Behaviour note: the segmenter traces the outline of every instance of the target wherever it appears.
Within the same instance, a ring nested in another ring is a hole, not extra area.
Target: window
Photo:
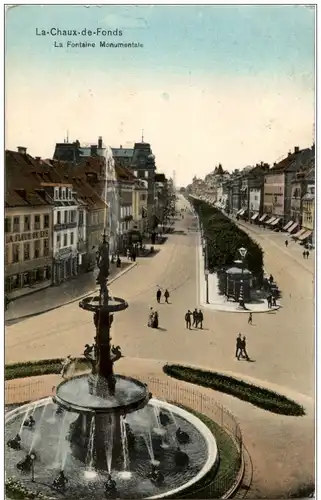
[[[57,211],[57,224],[61,224],[61,212],[59,211]]]
[[[79,226],[83,225],[84,223],[84,213],[81,209],[81,211],[79,211]]]
[[[66,189],[64,188],[62,188],[62,199],[65,200],[66,198]]]
[[[20,218],[21,217],[17,216],[13,218],[13,232],[15,233],[19,233],[20,231]]]
[[[59,188],[55,188],[54,191],[54,199],[57,200],[59,199]]]
[[[39,230],[40,228],[40,215],[35,215],[34,218],[34,228],[35,230]]]
[[[73,210],[71,211],[70,212],[70,222],[75,222],[76,220],[76,212],[77,211]]]
[[[63,246],[66,247],[68,243],[67,240],[67,234],[64,234],[64,242]]]
[[[64,223],[67,224],[68,220],[68,212],[66,209],[64,212]]]
[[[5,264],[8,264],[9,262],[9,245],[6,245],[5,248]]]
[[[135,169],[134,174],[137,178],[138,174],[138,171],[136,170]]]
[[[30,216],[25,216],[24,219],[24,231],[26,232],[30,230]]]
[[[147,171],[145,171],[145,177],[147,180],[149,176],[149,172]]]
[[[44,217],[44,229],[49,228],[49,214],[45,214]]]
[[[61,238],[60,234],[57,234],[57,236],[56,245],[58,249],[61,247]]]
[[[70,245],[73,245],[74,241],[74,234],[72,231],[70,234]]]
[[[36,259],[40,257],[40,240],[35,240],[34,243],[34,258]]]
[[[6,217],[5,220],[5,231],[6,233],[10,233],[11,231],[11,225],[12,219],[10,217]]]
[[[20,245],[18,244],[13,244],[12,247],[12,262],[15,263],[19,262],[20,252]]]
[[[43,256],[48,256],[49,254],[49,239],[44,239],[43,242]]]
[[[27,272],[28,273],[24,273],[22,279],[22,287],[27,286],[29,286],[30,282],[30,274]]]
[[[24,253],[24,261],[26,261],[30,260],[30,243],[24,243],[23,249]]]

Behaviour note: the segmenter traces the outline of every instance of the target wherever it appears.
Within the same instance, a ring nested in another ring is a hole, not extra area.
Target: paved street
[[[259,379],[290,387],[305,394],[313,395],[314,353],[313,321],[314,293],[313,277],[310,271],[301,266],[270,239],[258,234],[254,236],[264,248],[266,268],[274,275],[282,291],[282,308],[274,314],[254,315],[254,326],[247,326],[247,315],[206,311],[203,331],[185,331],[184,315],[187,308],[193,309],[197,304],[196,233],[190,231],[187,235],[177,234],[170,235],[168,241],[154,258],[141,260],[137,266],[114,283],[111,287],[111,293],[122,297],[129,302],[129,310],[117,315],[113,329],[113,341],[122,346],[124,356],[179,361],[216,369],[237,371]],[[94,332],[91,314],[80,311],[76,302],[44,315],[32,318],[6,328],[6,361],[11,362],[26,359],[35,359],[81,353],[85,343],[92,340]],[[146,327],[149,306],[156,306],[155,292],[158,284],[171,292],[170,305],[162,304],[158,306],[161,330],[155,331]],[[247,336],[249,354],[256,361],[250,364],[235,361],[234,354],[235,335],[240,331]],[[177,230],[185,229],[192,224],[192,216],[186,216],[185,220],[177,222]]]
[[[176,222],[176,229],[188,234],[174,233],[154,258],[139,261],[137,266],[114,282],[111,287],[112,294],[122,297],[129,302],[128,310],[117,315],[113,327],[113,343],[121,346],[125,359],[119,362],[119,370],[138,375],[141,370],[151,376],[162,377],[161,368],[166,361],[173,361],[224,372],[270,388],[302,402],[308,410],[308,416],[303,418],[282,417],[265,412],[229,396],[214,392],[216,398],[232,411],[240,423],[246,444],[254,464],[253,486],[249,495],[254,498],[264,494],[266,499],[288,494],[288,490],[313,479],[314,449],[313,434],[314,348],[314,285],[311,270],[298,264],[295,257],[288,253],[272,239],[260,234],[254,236],[264,249],[266,268],[274,275],[282,291],[282,308],[274,313],[253,315],[253,326],[247,326],[247,315],[205,310],[204,330],[185,330],[184,315],[187,308],[193,309],[198,304],[196,232],[186,230],[193,225],[192,215],[186,215],[185,220]],[[6,328],[6,362],[82,354],[84,343],[91,343],[94,335],[92,315],[80,310],[76,302],[48,313],[24,321]],[[146,326],[149,306],[156,307],[156,285],[170,289],[170,304],[157,305],[160,317],[160,330],[152,330]],[[247,336],[249,354],[254,362],[239,361],[235,359],[235,337],[239,331]],[[56,384],[48,377],[48,388]]]

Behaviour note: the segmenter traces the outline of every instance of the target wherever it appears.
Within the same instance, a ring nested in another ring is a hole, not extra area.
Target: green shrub
[[[13,500],[50,500],[50,497],[44,495],[44,494],[30,490],[26,487],[19,481],[12,478],[8,478],[5,483],[5,488],[6,496]]]
[[[53,374],[58,374],[61,372],[63,359],[59,358],[54,358],[52,359],[48,359],[36,361],[24,362],[17,363],[11,364],[5,366],[5,379],[10,380],[18,378],[23,378],[42,375]],[[76,371],[80,371],[86,369],[89,365],[87,359],[82,357],[83,358],[77,358],[77,362],[75,366]]]
[[[163,366],[163,371],[168,375],[174,378],[213,389],[223,393],[225,393],[252,404],[262,409],[278,414],[296,416],[303,416],[305,413],[304,408],[300,405],[284,396],[269,390],[232,377],[223,375],[215,372],[211,372],[180,365],[167,365]]]

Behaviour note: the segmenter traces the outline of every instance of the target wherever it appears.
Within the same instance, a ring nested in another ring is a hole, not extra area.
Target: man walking
[[[240,356],[245,357],[247,361],[249,361],[249,357],[246,350],[246,338],[244,335],[243,338],[240,343],[240,349],[238,357],[238,361],[240,357]]]
[[[186,327],[187,329],[191,329],[191,316],[192,314],[190,310],[189,309],[185,315],[185,319]]]
[[[170,295],[168,289],[166,289],[164,295],[165,299],[165,303],[169,304],[168,300]]]
[[[203,329],[203,314],[201,310],[199,309],[197,317],[197,325],[200,325],[200,329]]]
[[[306,252],[304,251],[303,251],[303,255],[302,253],[304,260],[306,256]]]
[[[252,325],[252,313],[250,313],[248,319],[248,324]]]
[[[242,338],[241,333],[239,333],[236,339],[236,351],[235,356],[238,360],[239,358],[239,353],[241,352]]]
[[[307,249],[306,253],[306,257],[308,260],[309,256],[309,252]]]
[[[159,287],[157,290],[156,296],[158,304],[159,303],[160,303],[162,293]]]
[[[193,312],[193,324],[192,326],[196,328],[198,327],[198,312],[196,307]]]
[[[285,246],[288,247],[288,240],[285,240]]]

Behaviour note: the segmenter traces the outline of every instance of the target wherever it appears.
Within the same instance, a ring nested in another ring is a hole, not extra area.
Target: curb
[[[200,304],[203,309],[214,311],[229,313],[237,313],[250,314],[248,313],[257,314],[272,313],[275,311],[279,310],[281,307],[281,305],[275,306],[269,309],[255,311],[250,309],[245,310],[241,309],[230,310],[221,308],[221,305],[211,304]]]
[[[40,311],[19,317],[9,319],[5,321],[5,326],[10,326],[10,324],[43,314],[47,313],[59,308],[70,304],[78,301],[89,296],[94,293],[99,289],[97,288],[87,293],[72,299],[66,302],[50,308]],[[136,266],[137,262],[132,263],[132,264],[122,271],[108,282],[109,285],[125,274]]]

